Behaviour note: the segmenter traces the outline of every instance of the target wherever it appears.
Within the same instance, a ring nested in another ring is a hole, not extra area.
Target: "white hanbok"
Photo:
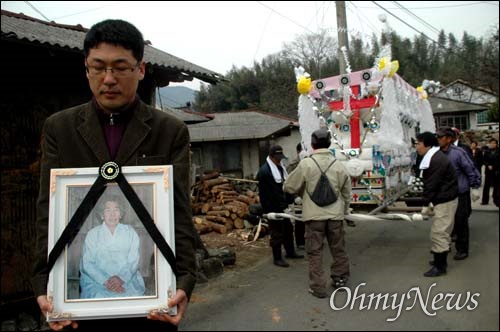
[[[81,291],[80,298],[99,298],[120,297],[143,296],[145,292],[145,286],[143,278],[139,272],[140,244],[139,237],[134,229],[130,225],[118,224],[113,235],[104,223],[95,227],[88,232],[84,244],[82,258],[80,264],[80,283]],[[121,286],[126,290],[121,293],[110,291],[104,285],[108,279],[113,276],[117,276],[125,283]]]

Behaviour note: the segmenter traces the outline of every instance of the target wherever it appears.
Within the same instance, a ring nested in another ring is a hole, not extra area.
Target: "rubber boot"
[[[435,277],[446,274],[447,258],[447,252],[442,252],[444,253],[434,253],[434,265],[430,270],[425,273],[424,274],[425,277]]]
[[[281,245],[277,246],[272,247],[273,257],[273,261],[274,265],[282,267],[289,267],[289,264],[282,258]]]

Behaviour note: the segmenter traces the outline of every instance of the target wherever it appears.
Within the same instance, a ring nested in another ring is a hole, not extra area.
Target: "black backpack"
[[[334,159],[326,169],[325,171],[322,171],[319,165],[313,157],[310,158],[314,161],[321,173],[320,177],[318,181],[312,194],[306,190],[310,197],[313,202],[317,205],[321,207],[333,204],[337,201],[337,196],[332,188],[329,180],[325,173],[326,173],[331,166],[335,163],[336,159]]]

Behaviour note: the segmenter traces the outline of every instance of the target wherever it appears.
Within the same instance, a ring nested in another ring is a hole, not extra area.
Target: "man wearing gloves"
[[[302,195],[303,204],[302,218],[305,222],[305,246],[309,261],[309,292],[314,296],[321,298],[327,297],[326,288],[326,279],[324,275],[322,260],[323,252],[323,243],[326,236],[333,262],[330,271],[333,287],[338,288],[345,286],[350,274],[348,257],[345,250],[343,222],[345,215],[349,213],[349,207],[351,196],[351,180],[343,165],[336,161],[329,149],[331,142],[330,133],[325,129],[320,129],[312,132],[311,144],[314,151],[311,156],[300,161],[296,169],[289,175],[284,184],[285,192]],[[330,204],[318,206],[311,197],[323,172],[326,176],[331,187],[337,196],[337,200]]]
[[[458,183],[453,166],[444,153],[440,151],[437,140],[434,134],[429,132],[425,132],[417,135],[416,152],[423,157],[419,167],[421,176],[423,178],[424,188],[422,197],[424,202],[423,214],[430,215],[429,206],[432,202],[434,206],[434,214],[431,229],[431,237],[432,243],[431,250],[434,256],[431,269],[423,275],[427,277],[434,277],[446,274],[447,262],[447,255],[449,251],[451,239],[450,235],[453,227],[454,217],[458,202]]]
[[[468,257],[469,251],[469,230],[468,219],[472,212],[471,203],[471,198],[475,201],[480,198],[479,189],[481,182],[481,176],[467,152],[461,148],[453,144],[456,137],[456,133],[452,128],[444,127],[437,131],[437,138],[441,151],[447,156],[454,168],[458,181],[458,207],[455,216],[455,232],[457,237],[455,245],[457,252],[453,259],[458,260],[462,260]],[[471,196],[471,188],[473,188]]]

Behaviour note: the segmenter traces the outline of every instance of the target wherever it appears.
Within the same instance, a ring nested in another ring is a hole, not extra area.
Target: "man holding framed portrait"
[[[88,31],[84,43],[85,66],[90,87],[94,97],[88,103],[58,112],[47,119],[43,129],[41,177],[39,198],[37,204],[37,237],[36,258],[32,286],[43,314],[54,309],[46,295],[48,276],[46,269],[47,261],[50,170],[56,168],[75,168],[98,167],[111,160],[122,166],[153,165],[173,165],[173,185],[175,232],[175,244],[177,277],[177,292],[169,301],[168,306],[177,306],[177,316],[154,312],[150,313],[147,318],[131,318],[107,320],[66,321],[50,322],[50,327],[56,331],[70,325],[81,330],[109,326],[113,328],[140,326],[141,330],[167,330],[169,325],[173,330],[179,324],[185,312],[196,278],[195,270],[194,229],[191,219],[191,210],[189,196],[189,133],[184,123],[143,103],[136,94],[139,82],[144,78],[146,67],[143,57],[144,49],[144,40],[139,30],[129,23],[121,20],[106,20],[95,25]]]

